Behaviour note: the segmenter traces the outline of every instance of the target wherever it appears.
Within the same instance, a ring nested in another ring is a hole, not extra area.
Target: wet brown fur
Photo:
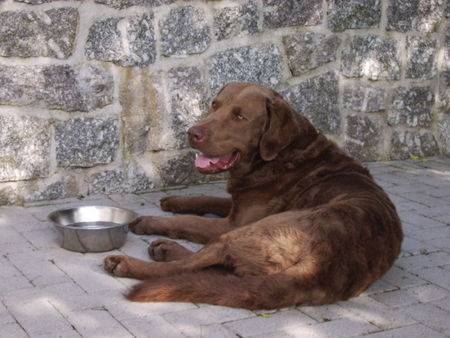
[[[206,244],[199,252],[194,253],[169,240],[161,240],[149,246],[149,254],[157,262],[146,262],[126,256],[110,256],[105,259],[105,269],[119,276],[139,278],[145,281],[133,287],[126,296],[131,301],[172,301],[201,302],[253,309],[260,308],[275,308],[297,304],[309,305],[331,303],[358,295],[384,274],[392,265],[399,253],[403,235],[396,209],[384,191],[374,181],[368,170],[315,129],[307,119],[296,112],[274,91],[255,84],[231,83],[223,88],[213,102],[210,115],[196,126],[206,132],[206,139],[200,143],[191,139],[191,145],[210,157],[226,155],[237,149],[242,153],[239,162],[230,171],[227,189],[232,199],[212,197],[168,197],[161,201],[162,209],[175,212],[199,214],[214,213],[224,217],[218,219],[189,215],[170,217],[141,217],[129,227],[138,234],[160,234],[175,238],[184,238]]]

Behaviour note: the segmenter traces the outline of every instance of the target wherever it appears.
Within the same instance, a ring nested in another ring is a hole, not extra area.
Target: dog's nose
[[[203,128],[195,126],[192,127],[188,129],[188,136],[190,141],[196,143],[200,143],[204,141],[206,136],[206,135]]]

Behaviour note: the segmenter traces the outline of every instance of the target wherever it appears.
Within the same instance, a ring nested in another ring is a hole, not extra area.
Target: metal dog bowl
[[[60,243],[61,247],[69,250],[80,252],[99,252],[112,250],[120,247],[125,243],[128,230],[128,224],[134,220],[138,215],[131,211],[121,208],[106,206],[83,206],[74,208],[58,210],[53,212],[48,215],[48,219],[53,222],[60,235]]]

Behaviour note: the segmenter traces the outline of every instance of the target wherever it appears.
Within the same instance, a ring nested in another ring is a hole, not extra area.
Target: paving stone
[[[440,227],[444,226],[444,224],[438,221],[436,221],[426,216],[419,215],[414,212],[409,212],[407,213],[401,213],[400,215],[401,221],[407,223],[412,224],[418,227],[428,229],[436,227]]]
[[[402,310],[413,318],[425,324],[432,329],[444,334],[448,336],[450,333],[450,328],[448,324],[448,312],[442,310],[432,305],[428,304],[420,304],[407,307]]]
[[[214,54],[211,58],[208,67],[211,88],[213,96],[225,84],[232,81],[249,82],[258,83],[265,86],[273,88],[281,81],[281,53],[277,46],[271,44],[259,48],[247,46],[231,49]]]
[[[185,337],[182,333],[177,330],[170,324],[162,318],[157,316],[153,316],[150,318],[142,318],[136,317],[123,320],[120,322],[133,336],[138,337],[145,337],[150,335],[155,338],[167,338],[165,337],[181,338]]]
[[[375,295],[371,295],[371,298],[375,299],[375,300],[388,306],[394,308],[407,306],[418,303],[419,299],[411,294],[404,290],[395,290]]]
[[[424,255],[405,257],[399,258],[396,263],[396,265],[406,269],[409,271],[426,267],[433,267],[443,265],[450,261],[450,254],[443,252],[437,252]]]
[[[114,118],[102,119],[84,117],[65,121],[57,122],[55,126],[56,156],[59,167],[91,167],[100,164],[110,163],[115,157],[119,142],[118,120]]]
[[[209,46],[211,42],[210,31],[205,14],[203,10],[190,5],[171,9],[169,14],[160,22],[161,51],[164,56],[193,54],[205,51]]]
[[[74,255],[74,258],[70,260],[66,258],[62,259],[55,257],[54,260],[56,266],[67,274],[77,284],[86,292],[94,294],[102,290],[112,290],[117,291],[118,297],[124,290],[123,285],[115,278],[107,274],[107,273],[103,268],[103,261],[99,256],[99,259],[88,264],[80,264],[80,260],[83,260],[78,255]],[[89,268],[89,274],[83,273],[88,266]]]
[[[136,15],[128,17],[120,17],[108,18],[94,23],[90,28],[87,40],[85,46],[85,52],[88,59],[92,59],[104,61],[111,61],[123,67],[128,67],[132,66],[145,67],[154,62],[156,58],[156,40],[153,25],[153,13],[149,12],[141,15]]]
[[[374,338],[388,338],[397,337],[420,338],[427,337],[440,338],[440,337],[444,338],[446,336],[434,330],[433,330],[422,324],[415,324],[400,328],[389,330],[377,333],[368,335],[367,337]]]
[[[30,298],[14,299],[10,297],[5,300],[5,303],[22,328],[24,328],[28,335],[50,335],[55,332],[68,331],[72,330],[71,326],[61,314],[44,298],[35,293]]]
[[[243,35],[246,34],[253,34],[261,31],[258,26],[258,17],[257,6],[255,2],[251,1],[246,4],[242,4],[241,6],[227,7],[214,10],[214,33],[218,41],[221,40]]]
[[[45,11],[3,11],[0,15],[0,21],[2,25],[0,29],[0,56],[9,57],[54,57],[60,59],[67,59],[72,53],[74,47],[78,21],[78,12],[76,8],[66,7],[61,8],[56,8]]]
[[[447,270],[440,267],[427,267],[413,272],[419,276],[419,277],[434,284],[431,285],[416,287],[407,290],[412,292],[422,302],[429,302],[434,298],[438,299],[443,297],[448,296],[448,290],[450,290],[450,272]]]
[[[1,326],[2,333],[2,337],[9,338],[20,338],[25,337],[23,338],[29,337],[20,325],[15,323],[7,323]]]
[[[373,26],[378,26],[381,19],[381,5],[380,1],[374,0],[354,0],[348,1],[332,0],[328,0],[328,27],[333,31],[342,31],[349,29],[367,28]]]
[[[242,337],[248,337],[254,335],[269,333],[277,331],[282,327],[284,331],[289,332],[305,325],[314,323],[315,321],[298,311],[294,310],[290,310],[272,314],[268,319],[261,316],[255,317],[256,318],[243,319],[224,324],[228,329]]]
[[[403,313],[396,311],[373,299],[367,296],[362,296],[343,302],[339,302],[338,304],[347,310],[355,314],[358,318],[362,318],[381,329],[387,329],[405,326],[407,325],[414,324],[416,321]]]
[[[390,291],[395,290],[398,288],[389,283],[382,280],[377,280],[366,290],[360,295],[369,295],[381,293]]]
[[[404,237],[404,239],[402,245],[402,250],[412,255],[416,255],[425,254],[433,252],[440,251],[434,247],[430,244],[407,237]]]
[[[420,32],[434,32],[441,18],[441,8],[442,1],[436,0],[390,0],[387,10],[387,30],[393,30],[403,32],[407,32],[412,30]]]
[[[352,78],[366,77],[370,80],[398,80],[400,77],[400,62],[398,52],[397,41],[391,38],[385,38],[371,34],[364,36],[356,36],[345,41],[344,48],[342,52],[342,56],[341,71],[344,76]]]
[[[358,321],[351,319],[343,318],[318,324],[302,327],[298,330],[294,330],[284,329],[287,333],[291,332],[292,336],[297,336],[299,331],[301,333],[300,337],[318,337],[316,338],[325,337],[348,337],[364,335],[364,336],[370,333],[378,330],[377,326],[362,320]]]
[[[106,311],[101,309],[97,310],[85,310],[81,312],[71,312],[67,314],[68,320],[82,336],[91,337],[95,336],[114,337],[133,337],[133,335],[128,331]]]
[[[340,130],[341,118],[341,113],[338,106],[338,92],[339,82],[336,72],[327,72],[327,73],[314,77],[303,82],[296,86],[280,91],[280,93],[297,111],[309,118],[315,127],[321,129],[322,131],[334,134],[338,134]]]
[[[263,12],[264,26],[268,28],[274,28],[290,26],[306,26],[317,25],[321,23],[323,16],[322,1],[318,0],[263,0]]]
[[[408,236],[412,237],[413,238],[419,239],[426,242],[430,240],[441,238],[449,238],[450,236],[450,229],[447,225],[443,227],[430,229],[426,229],[418,228],[408,230]]]
[[[450,311],[450,298],[444,298],[444,299],[432,302],[431,304],[445,311]]]
[[[331,305],[315,306],[301,306],[297,307],[298,310],[319,322],[329,322],[327,321],[343,318],[348,315],[348,311],[336,304],[329,304]]]
[[[70,278],[53,264],[52,261],[40,256],[39,253],[21,252],[23,253],[8,254],[8,259],[18,270],[22,272],[32,285],[37,286],[45,286],[55,284],[70,282]]]
[[[294,76],[298,76],[313,69],[317,68],[325,64],[336,60],[337,52],[341,39],[335,35],[326,35],[318,33],[298,33],[296,34],[284,36],[282,41],[285,49],[289,67]]]
[[[188,336],[200,336],[204,335],[204,328],[216,323],[227,322],[244,318],[253,317],[255,316],[251,311],[243,309],[236,309],[227,307],[207,305],[202,305],[200,308],[192,310],[180,311],[163,315],[163,318],[179,329],[184,334]]]

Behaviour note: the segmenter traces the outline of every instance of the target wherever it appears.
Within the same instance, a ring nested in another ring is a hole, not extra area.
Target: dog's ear
[[[299,128],[296,116],[296,112],[277,92],[273,91],[271,97],[267,98],[266,107],[268,115],[268,120],[263,134],[260,141],[259,148],[261,158],[266,161],[270,161],[276,158],[279,152],[288,146],[299,134]]]

